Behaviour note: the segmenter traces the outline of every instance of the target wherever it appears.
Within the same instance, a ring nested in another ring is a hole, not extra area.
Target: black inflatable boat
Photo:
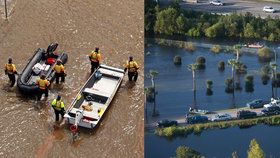
[[[47,80],[48,80],[52,83],[54,80],[54,72],[53,68],[57,61],[57,60],[61,60],[64,65],[66,63],[68,59],[68,55],[64,52],[60,53],[56,53],[55,51],[58,45],[57,43],[53,43],[48,46],[47,51],[41,48],[37,49],[34,54],[30,59],[28,63],[21,73],[18,77],[17,81],[17,85],[19,89],[19,91],[26,95],[33,95],[37,93],[38,87],[35,83],[38,78],[43,74],[45,75]]]

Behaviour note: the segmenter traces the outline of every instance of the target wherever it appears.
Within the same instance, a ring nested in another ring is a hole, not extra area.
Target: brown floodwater
[[[143,157],[143,134],[143,96],[143,55],[144,39],[143,1],[133,0],[108,0],[104,1],[96,0],[17,0],[8,0],[8,7],[9,19],[5,20],[3,0],[0,0],[0,65],[4,65],[9,57],[13,58],[19,73],[23,69],[29,59],[37,48],[46,48],[51,41],[59,43],[58,50],[63,50],[69,53],[69,60],[65,66],[67,74],[65,86],[61,87],[53,87],[50,91],[50,97],[45,101],[35,102],[34,98],[28,98],[21,95],[15,86],[11,90],[8,86],[8,79],[3,70],[0,76],[0,98],[1,102],[0,117],[0,157]],[[93,131],[81,130],[78,140],[73,144],[68,125],[63,125],[59,128],[54,126],[54,114],[50,106],[50,102],[57,94],[61,94],[67,107],[69,107],[80,88],[89,76],[90,66],[87,55],[95,46],[99,46],[102,54],[102,63],[113,66],[122,68],[129,55],[133,55],[140,66],[139,79],[135,85],[129,83],[126,76],[108,111],[98,128]]]

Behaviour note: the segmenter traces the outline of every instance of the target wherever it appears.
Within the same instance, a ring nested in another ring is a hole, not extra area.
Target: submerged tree
[[[233,82],[232,77],[231,79],[230,77],[226,79],[225,82],[226,87],[225,90],[226,93],[233,93],[234,89],[232,85],[233,85],[232,82]]]
[[[154,70],[150,70],[148,74],[147,73],[147,77],[151,79],[151,82],[153,90],[154,91],[153,94],[154,101],[153,102],[153,109],[152,116],[157,116],[158,114],[156,112],[156,93],[155,82],[154,80],[158,74],[158,72]]]
[[[247,158],[264,158],[265,156],[264,152],[263,151],[257,142],[256,139],[252,139],[250,143],[249,148],[247,152]]]
[[[254,91],[254,82],[253,84],[254,76],[252,75],[246,75],[245,78],[245,91],[250,93]]]
[[[220,71],[224,71],[225,67],[225,62],[224,61],[220,61],[218,64],[218,70]]]
[[[233,87],[232,91],[233,100],[235,97],[234,91],[235,85],[235,71],[239,63],[238,60],[234,59],[229,59],[228,61],[228,65],[230,65],[232,69],[231,68],[232,74],[231,78],[232,76],[232,89]]]
[[[177,65],[181,65],[182,64],[181,59],[182,58],[178,55],[176,55],[173,60],[174,64]]]
[[[199,70],[204,69],[205,69],[206,66],[205,65],[206,59],[204,58],[206,57],[201,56],[197,57],[196,61],[197,65],[197,69],[201,69]]]
[[[213,95],[212,87],[213,83],[214,82],[210,80],[206,80],[206,89],[207,87],[206,95],[210,96]]]
[[[265,85],[267,84],[270,78],[269,74],[271,73],[271,69],[269,65],[264,65],[263,67],[262,65],[260,72],[261,76],[262,84]]]
[[[196,108],[196,71],[198,68],[197,63],[192,63],[194,64],[189,64],[188,66],[188,70],[192,72],[193,84],[193,108]]]

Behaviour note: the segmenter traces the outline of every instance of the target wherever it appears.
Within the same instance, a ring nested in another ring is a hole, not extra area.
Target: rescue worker
[[[91,62],[91,72],[92,74],[95,70],[96,69],[99,67],[101,59],[101,55],[100,51],[98,47],[96,47],[94,52],[93,50],[89,55],[89,59]]]
[[[38,85],[39,89],[38,96],[38,100],[41,100],[42,94],[45,94],[45,97],[48,97],[48,88],[50,84],[51,83],[47,80],[45,75],[41,75],[40,79],[37,79],[36,81],[36,85]]]
[[[132,56],[130,56],[128,61],[126,62],[124,71],[126,72],[128,69],[128,75],[129,81],[133,81],[131,80],[137,81],[138,76],[138,72],[137,71],[139,68],[138,64],[136,64],[138,63],[134,61]]]
[[[61,82],[65,82],[65,76],[64,67],[61,60],[57,60],[57,62],[55,66],[54,65],[53,69],[55,72],[56,85],[57,84],[59,84],[59,78],[61,78]]]
[[[59,121],[59,113],[61,116],[63,120],[64,112],[65,114],[64,104],[61,99],[61,96],[59,95],[58,94],[57,98],[52,101],[51,105],[53,109],[54,109],[56,122]]]
[[[12,58],[10,58],[9,57],[8,62],[9,63],[5,64],[5,74],[8,75],[9,79],[11,83],[10,87],[13,87],[15,83],[16,79],[15,78],[15,74],[18,74],[15,66],[12,62]]]

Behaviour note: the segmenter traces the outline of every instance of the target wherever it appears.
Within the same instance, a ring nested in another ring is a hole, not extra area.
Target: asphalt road
[[[221,0],[224,4],[224,6],[218,6],[210,5],[208,0],[197,0],[200,2],[196,3],[187,2],[187,0],[183,0],[180,4],[183,9],[192,9],[198,11],[204,11],[212,13],[220,13],[222,14],[233,13],[233,12],[245,14],[246,12],[250,12],[254,15],[256,16],[260,16],[263,18],[267,17],[269,15],[272,17],[280,16],[280,3],[266,2],[242,1],[244,0]],[[277,11],[274,13],[264,13],[262,10],[264,6],[271,6]],[[160,1],[160,4],[164,5],[168,4],[171,0],[164,0]]]
[[[247,107],[240,107],[242,108],[232,109],[227,109],[215,111],[212,112],[214,113],[203,115],[206,116],[210,119],[214,117],[214,115],[218,114],[222,114],[226,113],[232,116],[232,118],[237,118],[237,111],[244,110],[249,110],[257,113],[258,116],[261,115],[261,110],[265,108],[250,109]],[[177,121],[179,126],[182,126],[187,125],[186,121],[185,116],[178,116],[180,117],[166,118],[167,119],[171,120],[175,120]],[[157,121],[152,121],[154,122],[151,122],[147,124],[145,124],[145,128],[147,129],[151,129],[156,127]]]

